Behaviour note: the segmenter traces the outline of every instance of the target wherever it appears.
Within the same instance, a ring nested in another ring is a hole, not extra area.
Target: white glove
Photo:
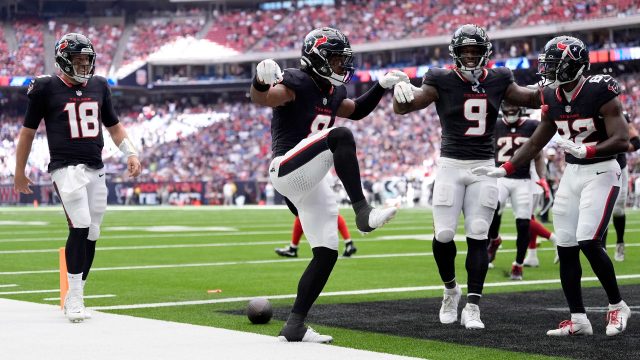
[[[587,154],[587,150],[585,145],[578,145],[571,141],[566,139],[560,139],[555,141],[561,149],[579,159],[585,158]]]
[[[393,87],[400,82],[404,82],[409,83],[410,81],[408,75],[403,72],[399,70],[392,70],[386,74],[381,78],[379,80],[379,84],[385,89],[389,89]]]
[[[414,86],[408,82],[400,82],[394,85],[394,97],[398,103],[411,103],[414,99],[414,91],[421,91],[421,89]]]
[[[485,166],[481,166],[481,167],[474,168],[470,171],[475,175],[480,176],[487,176],[495,178],[499,178],[503,177],[507,175],[506,169],[502,167]]]
[[[260,62],[257,66],[257,70],[256,75],[258,82],[270,85],[274,85],[282,81],[283,77],[282,72],[279,66],[273,59],[267,59]]]

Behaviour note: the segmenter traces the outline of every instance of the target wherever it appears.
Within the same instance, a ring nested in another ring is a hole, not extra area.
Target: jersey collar
[[[569,102],[569,103],[573,102],[581,91],[584,85],[588,80],[591,76],[587,76],[578,86],[578,87],[572,96]],[[562,95],[561,90],[562,92],[561,87],[557,87],[555,92],[556,98],[559,102],[565,102],[566,98]]]
[[[470,83],[470,81],[462,74],[458,68],[453,68],[454,71],[462,81],[466,83]],[[478,80],[480,82],[484,81],[486,78],[488,74],[488,70],[485,68],[482,69],[482,74]]]
[[[76,85],[71,83],[67,81],[62,77],[60,75],[56,75],[67,87],[72,88],[76,86],[80,86],[85,87],[87,86],[88,81],[81,84]]]

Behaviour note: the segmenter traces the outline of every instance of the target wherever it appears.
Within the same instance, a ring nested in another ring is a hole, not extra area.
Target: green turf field
[[[87,306],[118,313],[274,335],[278,332],[283,322],[274,320],[267,325],[251,325],[245,317],[221,312],[245,307],[247,298],[258,296],[281,296],[271,301],[276,306],[292,305],[298,279],[308,262],[311,250],[303,239],[297,260],[279,258],[272,249],[289,244],[293,216],[286,209],[146,208],[127,210],[111,207],[105,217],[93,267],[85,292]],[[355,229],[353,213],[350,209],[342,209],[358,249],[354,258],[340,259],[318,303],[346,303],[441,296],[440,281],[431,252],[431,211],[423,209],[401,209],[394,221],[385,227],[363,237]],[[66,222],[62,209],[5,208],[0,208],[0,297],[43,303],[55,303],[59,281],[57,249],[64,246],[67,234]],[[523,353],[458,345],[452,343],[392,336],[379,333],[315,326],[318,330],[333,335],[336,345],[431,359],[463,359],[470,358],[523,359]],[[484,294],[551,289],[560,289],[557,265],[552,264],[554,253],[550,242],[543,243],[538,252],[542,267],[524,270],[524,282],[510,282],[508,273],[515,254],[515,241],[504,241],[495,263],[497,267],[488,273]],[[640,212],[628,211],[626,262],[614,264],[621,284],[640,284],[640,250],[636,235],[640,230]],[[458,242],[457,274],[460,284],[466,283],[464,264],[465,241]],[[508,212],[501,223],[503,238],[514,239],[516,225]],[[615,232],[612,228],[609,235],[609,254],[613,258]],[[595,277],[583,257],[583,277]],[[526,354],[527,359],[546,359],[550,357]],[[585,281],[584,286],[599,286],[598,281]],[[420,314],[415,314],[416,321],[420,321]]]

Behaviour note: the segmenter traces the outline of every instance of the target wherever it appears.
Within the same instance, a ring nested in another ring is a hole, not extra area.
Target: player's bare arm
[[[544,112],[541,116],[541,121],[531,137],[518,151],[516,151],[510,162],[515,169],[525,164],[530,161],[540,153],[543,148],[551,139],[555,134],[557,130],[557,127],[553,121],[547,117]]]
[[[109,132],[114,142],[125,155],[127,158],[127,165],[128,173],[130,177],[137,177],[141,172],[141,164],[138,157],[137,152],[131,141],[128,137],[126,131],[121,123],[116,123],[118,124],[106,128]]]
[[[537,174],[540,179],[546,179],[546,165],[544,159],[543,151],[539,151],[541,152],[538,152],[534,159],[534,163],[536,172]]]
[[[252,102],[263,106],[274,107],[282,106],[288,102],[295,100],[295,92],[282,84],[280,84],[283,78],[281,69],[276,62],[270,59],[265,59],[257,65],[256,72],[252,85],[250,89],[250,94]]]
[[[16,153],[16,162],[14,182],[14,188],[18,193],[31,194],[32,190],[28,186],[34,183],[26,176],[25,171],[27,161],[32,145],[36,133],[36,129],[33,129],[24,127],[20,130]]]
[[[421,88],[418,88],[410,84],[398,83],[394,89],[394,95],[393,106],[395,114],[406,114],[418,110],[423,109],[430,105],[433,102],[437,101],[439,96],[436,88],[430,85],[423,84]]]
[[[359,120],[370,114],[376,107],[387,90],[392,88],[397,84],[401,82],[409,84],[409,77],[403,72],[399,70],[392,70],[381,78],[379,82],[372,87],[366,92],[356,99],[344,99],[340,105],[337,112],[337,116],[354,120]]]
[[[616,97],[607,102],[600,108],[600,112],[604,119],[608,139],[600,143],[595,146],[595,153],[599,156],[609,156],[628,151],[629,137],[629,127],[623,115],[622,106],[618,98]]]
[[[511,83],[507,88],[505,94],[505,101],[512,104],[525,107],[538,109],[541,105],[541,89],[543,88],[537,87],[534,89],[520,86],[515,83]]]
[[[639,134],[637,130],[633,125],[634,124],[628,124],[629,144],[629,148],[628,146],[627,152],[634,152],[640,149],[640,139]]]

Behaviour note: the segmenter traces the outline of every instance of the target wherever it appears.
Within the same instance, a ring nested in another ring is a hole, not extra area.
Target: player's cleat
[[[617,335],[621,333],[626,329],[628,321],[631,315],[631,310],[623,300],[619,304],[613,305],[609,305],[609,310],[607,314],[606,336],[613,336]]]
[[[485,327],[480,317],[480,310],[478,305],[468,303],[463,309],[461,313],[461,325],[465,326],[466,329],[474,329],[472,330],[480,329],[484,329]]]
[[[320,334],[314,330],[310,327],[307,327],[306,331],[302,339],[297,341],[303,342],[322,343],[331,343],[334,339],[328,335],[324,335]],[[296,342],[296,340],[288,340],[284,335],[280,335],[278,340],[285,342]]]
[[[496,267],[495,266],[493,263],[489,263],[488,265],[488,269],[492,269]]]
[[[380,209],[369,206],[356,214],[356,224],[360,232],[365,234],[370,232],[376,229],[381,227],[392,219],[396,215],[397,209],[396,207],[391,207]]]
[[[487,250],[489,261],[490,263],[494,261],[496,256],[497,251],[500,246],[502,242],[502,240],[500,236],[496,238],[491,240]]]
[[[71,292],[68,292],[65,299],[63,310],[65,315],[69,321],[74,323],[83,321],[87,318],[86,315],[82,294],[71,294]]]
[[[441,323],[446,324],[450,324],[456,322],[458,317],[458,306],[460,298],[462,293],[460,288],[457,284],[456,287],[452,289],[446,289],[445,287],[442,304],[439,313],[439,319]]]
[[[565,320],[560,323],[558,328],[547,331],[547,336],[574,336],[593,335],[592,326],[587,318],[586,322],[575,322],[571,320]]]
[[[625,244],[623,243],[617,243],[616,245],[616,249],[615,253],[614,258],[615,261],[622,262],[624,261],[625,254],[624,249],[625,251]]]
[[[511,268],[510,276],[511,280],[522,280],[523,278],[523,266],[519,265],[518,265],[514,262],[512,265],[512,270]]]
[[[353,241],[352,241],[345,243],[345,249],[343,253],[344,258],[345,257],[349,257],[356,253],[357,252],[357,248],[354,246]]]
[[[558,264],[559,262],[560,261],[558,251],[556,246],[555,252],[555,256],[553,262],[554,264]]]
[[[529,252],[528,252],[523,262],[523,266],[530,267],[538,267],[539,265],[539,260],[537,256],[538,255],[534,255]]]
[[[276,248],[275,251],[279,256],[286,257],[297,257],[297,251],[298,249],[293,247],[289,245],[290,246],[288,246],[284,248]]]

